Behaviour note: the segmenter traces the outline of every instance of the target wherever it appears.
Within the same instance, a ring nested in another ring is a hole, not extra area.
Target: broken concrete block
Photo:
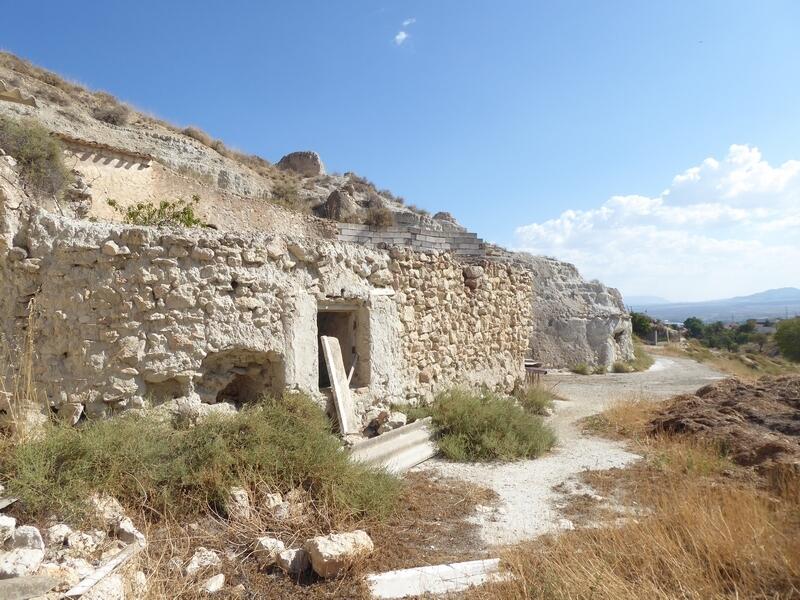
[[[40,576],[19,577],[12,579],[0,580],[0,598],[15,599],[40,598],[38,597],[47,598],[46,594],[58,584],[58,580],[52,577],[42,575]]]
[[[285,572],[292,575],[299,575],[306,571],[310,565],[310,560],[307,552],[302,548],[296,549],[287,549],[277,554],[276,561],[277,565]]]
[[[268,536],[258,538],[254,554],[259,563],[263,568],[275,564],[278,554],[285,550],[285,545],[281,540]]]
[[[374,550],[374,545],[368,534],[360,529],[353,532],[314,537],[306,541],[303,547],[308,553],[313,570],[324,579],[334,577],[351,565],[358,559],[368,555]]]

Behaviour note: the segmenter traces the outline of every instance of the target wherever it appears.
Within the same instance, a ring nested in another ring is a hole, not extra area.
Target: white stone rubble
[[[347,533],[332,534],[325,536],[317,536],[306,541],[303,547],[308,553],[313,570],[323,578],[329,578],[337,576],[341,571],[349,567],[357,560],[372,553],[374,549],[374,545],[368,534],[360,529]]]
[[[281,540],[268,536],[264,536],[257,539],[254,554],[259,563],[263,568],[274,564],[279,553],[285,550],[285,545]]]

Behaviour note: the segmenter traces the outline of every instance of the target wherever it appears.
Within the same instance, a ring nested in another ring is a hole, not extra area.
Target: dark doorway
[[[344,368],[347,375],[353,370],[351,385],[356,386],[368,385],[369,361],[369,354],[368,333],[366,323],[366,308],[361,308],[334,307],[329,309],[320,310],[317,315],[319,380],[319,388],[331,387],[331,383],[322,348],[320,336],[337,337],[341,349]]]

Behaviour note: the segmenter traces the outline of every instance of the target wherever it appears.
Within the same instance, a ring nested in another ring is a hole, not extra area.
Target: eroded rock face
[[[530,336],[530,346],[532,357],[550,367],[570,367],[580,364],[610,366],[617,361],[627,361],[633,358],[632,328],[630,318],[619,292],[598,282],[586,282],[573,265],[550,258],[519,254],[520,258],[529,269],[533,277],[532,314],[532,326]]]
[[[325,168],[318,153],[311,151],[297,151],[283,156],[277,164],[278,167],[294,171],[304,176],[312,176],[325,175]]]

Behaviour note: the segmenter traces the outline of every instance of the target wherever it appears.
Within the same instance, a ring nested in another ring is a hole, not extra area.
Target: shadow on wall
[[[262,395],[281,395],[285,386],[284,360],[280,354],[273,352],[265,352],[242,349],[231,349],[210,354],[204,359],[201,367],[203,374],[196,384],[195,389],[204,403],[229,402],[237,407],[257,401]]]

